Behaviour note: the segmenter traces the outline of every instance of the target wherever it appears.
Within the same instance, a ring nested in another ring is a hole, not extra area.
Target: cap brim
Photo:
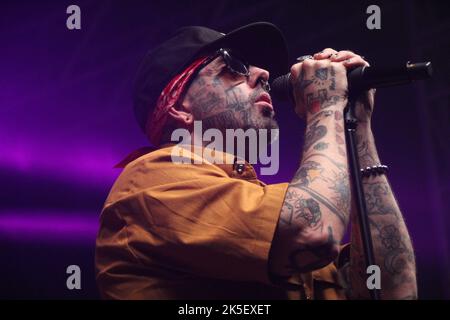
[[[266,22],[257,22],[239,28],[232,31],[208,45],[205,49],[209,50],[213,49],[217,49],[224,46],[228,48],[236,50],[251,64],[269,71],[271,79],[285,74],[289,72],[288,53],[286,42],[280,30],[273,24]]]

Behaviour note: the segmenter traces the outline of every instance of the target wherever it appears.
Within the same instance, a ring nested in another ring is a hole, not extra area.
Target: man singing
[[[179,30],[171,38],[148,53],[139,69],[134,97],[135,114],[140,126],[157,149],[129,160],[110,192],[103,208],[96,249],[97,282],[103,299],[370,299],[366,283],[367,277],[359,228],[350,185],[344,126],[343,111],[347,103],[347,69],[368,64],[362,57],[350,51],[337,51],[329,48],[299,61],[290,67],[297,116],[307,122],[301,162],[290,183],[267,185],[259,181],[250,163],[237,161],[236,155],[215,150],[215,156],[227,160],[222,163],[215,163],[202,157],[195,146],[189,146],[183,156],[198,161],[182,164],[173,162],[173,131],[184,128],[194,137],[194,121],[201,121],[203,131],[213,128],[225,133],[226,129],[263,130],[278,128],[270,95],[269,74],[272,79],[289,71],[286,45],[279,29],[270,23],[254,23],[225,34],[203,27],[187,27]],[[367,91],[357,101],[356,115],[359,121],[357,131],[360,168],[378,166],[379,170],[364,169],[363,180],[376,263],[381,268],[381,298],[386,299],[415,299],[417,295],[414,254],[406,226],[377,153],[370,124],[374,103],[374,91]],[[344,246],[340,244],[351,220],[351,243]]]

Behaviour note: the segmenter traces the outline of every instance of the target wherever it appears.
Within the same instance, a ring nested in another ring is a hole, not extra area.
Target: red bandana
[[[156,107],[153,112],[151,117],[147,119],[146,127],[150,141],[154,146],[158,146],[162,135],[162,130],[167,120],[168,110],[175,105],[178,100],[184,91],[187,84],[194,73],[208,57],[202,57],[193,62],[191,65],[182,72],[174,77],[163,90],[158,99]]]

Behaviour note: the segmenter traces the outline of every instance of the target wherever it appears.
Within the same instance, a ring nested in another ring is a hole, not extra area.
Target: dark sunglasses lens
[[[239,59],[233,56],[226,51],[224,51],[223,54],[224,59],[227,64],[231,70],[237,73],[244,75],[248,75],[248,69],[246,65]]]

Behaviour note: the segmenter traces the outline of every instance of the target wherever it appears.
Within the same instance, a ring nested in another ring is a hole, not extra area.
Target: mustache
[[[249,102],[253,105],[261,94],[265,92],[267,92],[261,87],[263,86],[259,85],[258,88],[255,89],[253,93],[250,94],[249,98]]]

